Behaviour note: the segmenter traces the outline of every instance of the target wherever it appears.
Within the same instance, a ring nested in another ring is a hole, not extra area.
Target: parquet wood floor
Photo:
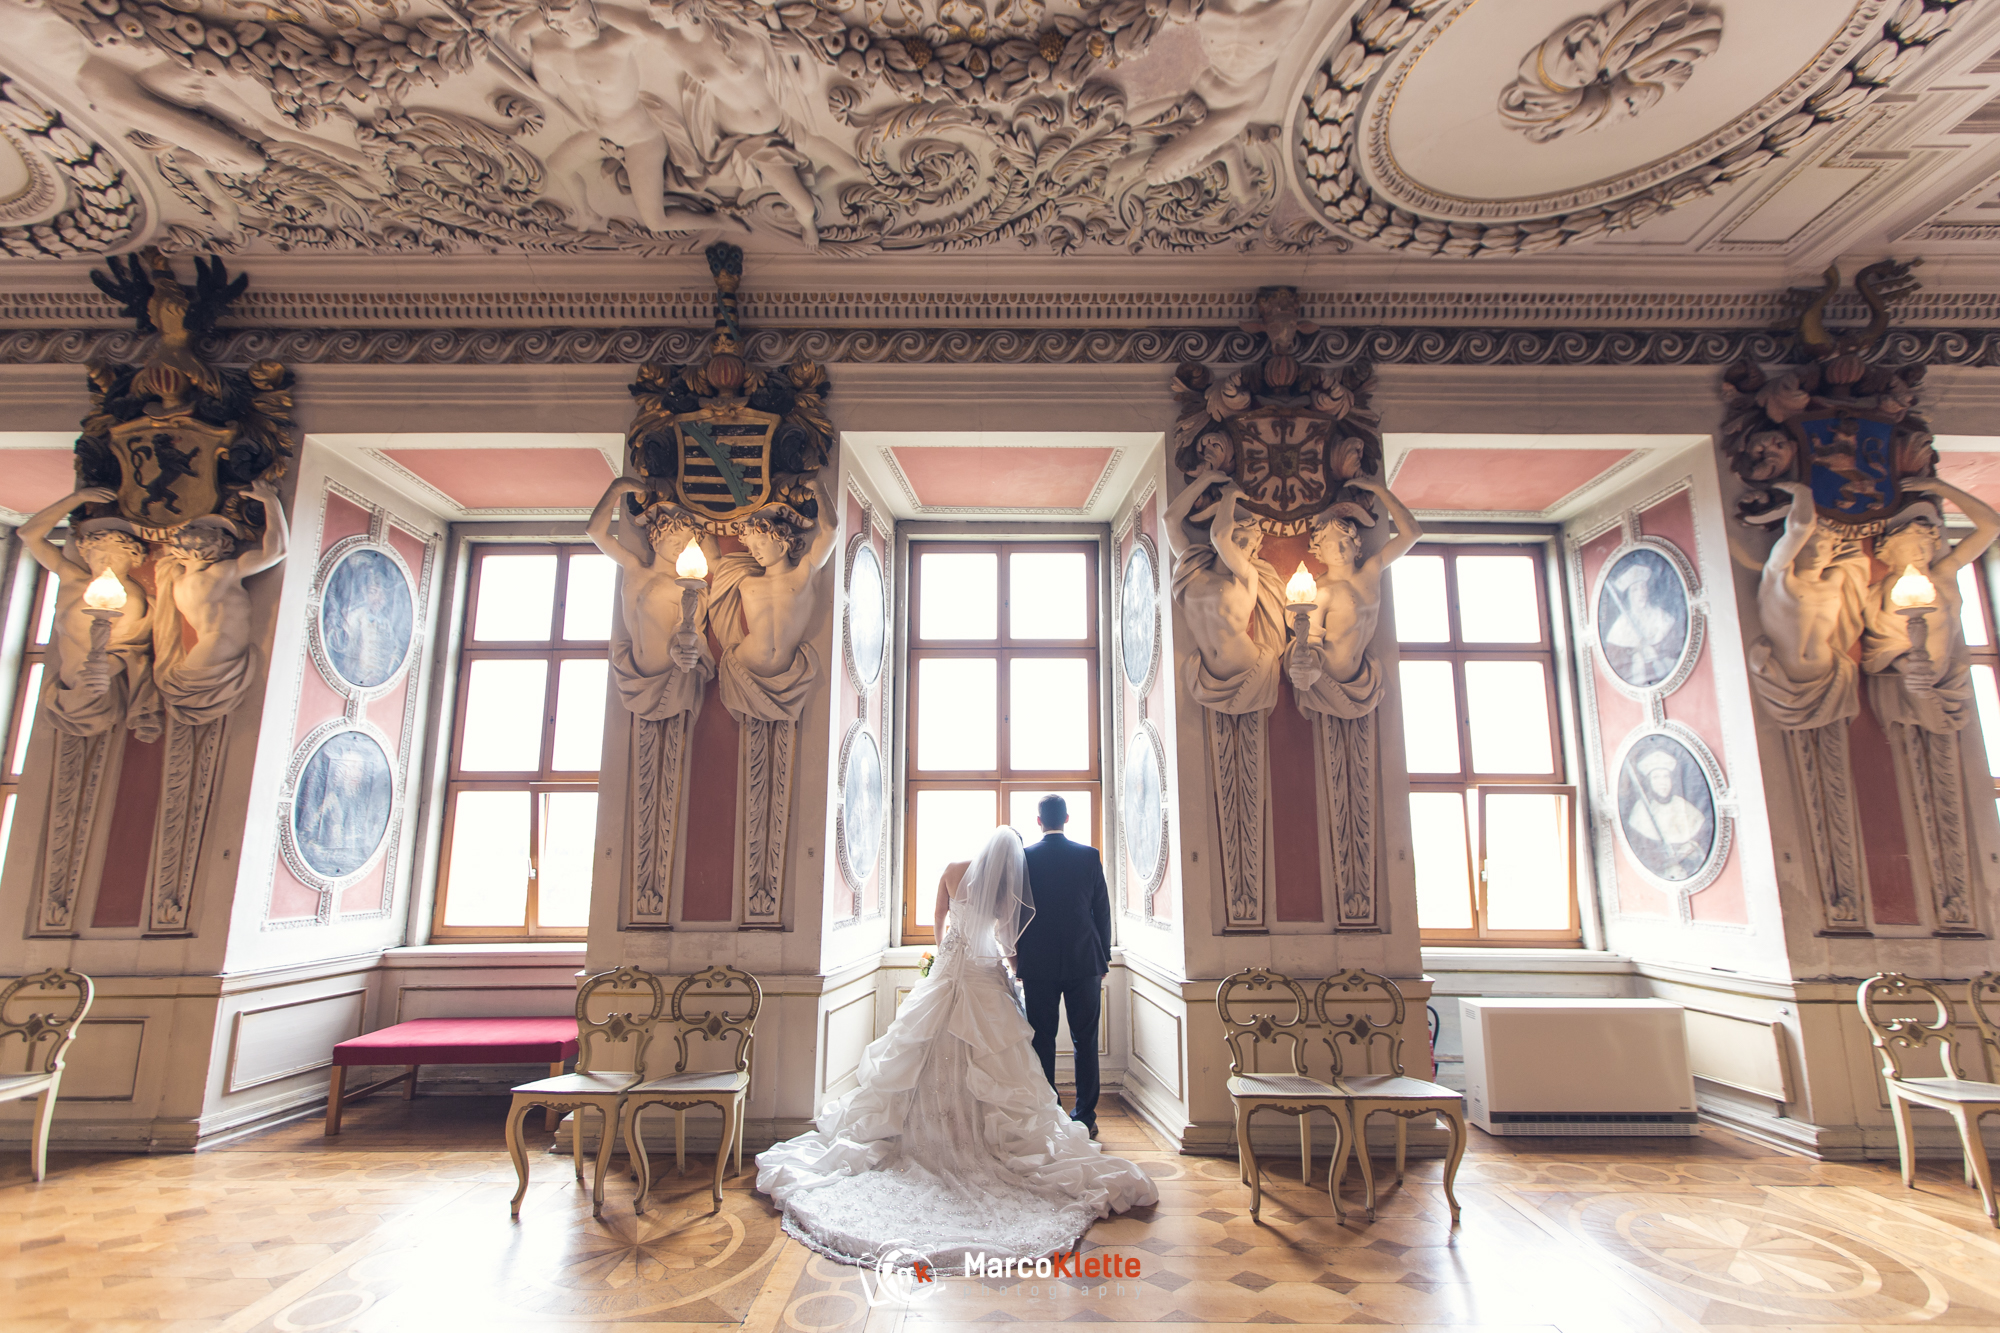
[[[520,1224],[507,1220],[514,1172],[499,1142],[505,1099],[383,1099],[356,1104],[341,1138],[330,1141],[308,1120],[194,1156],[54,1155],[47,1182],[30,1182],[23,1152],[0,1158],[0,1283],[8,1328],[146,1333],[503,1333],[531,1329],[678,1329],[710,1333],[730,1324],[758,1333],[944,1333],[961,1325],[1142,1324],[1182,1333],[1219,1325],[1286,1324],[1593,1333],[2000,1328],[2000,1239],[1953,1168],[1935,1164],[1906,1192],[1890,1165],[1822,1164],[1778,1154],[1713,1127],[1694,1140],[1497,1140],[1478,1134],[1459,1178],[1464,1224],[1452,1231],[1436,1183],[1441,1163],[1420,1160],[1371,1221],[1358,1212],[1335,1224],[1324,1190],[1299,1182],[1295,1157],[1270,1163],[1262,1223],[1252,1223],[1234,1161],[1176,1156],[1113,1104],[1102,1119],[1105,1146],[1140,1162],[1161,1184],[1160,1205],[1097,1224],[1082,1248],[1138,1260],[1137,1279],[945,1280],[908,1307],[870,1309],[863,1274],[816,1257],[785,1236],[748,1170],[728,1184],[721,1213],[708,1213],[705,1162],[658,1182],[648,1215],[632,1214],[629,1177],[611,1180],[602,1222],[542,1134]]]

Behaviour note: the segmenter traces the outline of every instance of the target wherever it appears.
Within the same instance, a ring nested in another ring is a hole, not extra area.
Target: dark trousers
[[[1098,1036],[1102,977],[1092,976],[1064,981],[1023,980],[1027,1017],[1033,1029],[1032,1044],[1052,1088],[1056,1082],[1056,1043],[1059,1004],[1066,1013],[1074,1047],[1076,1094],[1071,1118],[1094,1125],[1099,1091]]]

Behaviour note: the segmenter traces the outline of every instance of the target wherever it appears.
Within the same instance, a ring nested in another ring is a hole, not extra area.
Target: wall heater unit
[[[1690,1136],[1697,1133],[1694,1092],[1681,1006],[1653,999],[1460,999],[1469,1119],[1494,1135]]]

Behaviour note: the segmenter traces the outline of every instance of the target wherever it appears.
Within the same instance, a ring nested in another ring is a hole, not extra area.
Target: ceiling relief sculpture
[[[1303,91],[1292,150],[1301,185],[1317,200],[1323,219],[1346,235],[1412,253],[1463,257],[1536,253],[1630,229],[1744,178],[1779,157],[1800,156],[1891,86],[1974,0],[1808,0],[1782,6],[1736,6],[1729,13],[1730,42],[1722,44],[1720,16],[1679,0],[1622,3],[1580,20],[1567,0],[1537,0],[1506,6],[1469,0],[1373,0],[1338,35]],[[1499,107],[1485,117],[1467,116],[1453,89],[1503,86]],[[1561,25],[1515,67],[1523,20],[1538,12]]]
[[[85,182],[77,163],[114,154],[155,203],[145,234],[176,248],[443,252],[688,253],[726,233],[763,235],[832,254],[962,250],[1007,241],[1064,253],[1088,247],[1167,252],[1262,245],[1283,250],[1346,246],[1291,198],[1279,126],[1251,122],[1272,91],[1272,73],[1312,8],[1300,0],[801,0],[774,6],[755,0],[402,0],[364,5],[315,0],[281,11],[224,0],[7,0],[8,73],[89,120],[112,154],[86,141],[36,144],[89,190],[120,178],[108,164]],[[113,248],[133,232],[133,219],[102,203],[6,245],[18,255]],[[20,97],[0,119],[20,139],[57,112]]]
[[[1517,78],[1502,91],[1497,104],[1502,119],[1532,142],[1543,143],[1636,116],[1685,85],[1697,65],[1716,50],[1722,38],[1723,16],[1684,0],[1622,0],[1598,14],[1567,23],[1523,56]]]

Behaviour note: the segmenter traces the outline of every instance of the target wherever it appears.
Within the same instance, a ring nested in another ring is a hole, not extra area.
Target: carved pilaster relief
[[[192,901],[201,850],[217,782],[226,718],[191,725],[174,719],[168,720],[161,800],[149,864],[145,932],[150,935],[177,935],[191,933]]]
[[[41,936],[63,936],[75,933],[84,877],[100,802],[106,795],[103,781],[113,738],[109,733],[81,736],[58,731],[54,738],[55,751],[41,870],[30,934]]]

